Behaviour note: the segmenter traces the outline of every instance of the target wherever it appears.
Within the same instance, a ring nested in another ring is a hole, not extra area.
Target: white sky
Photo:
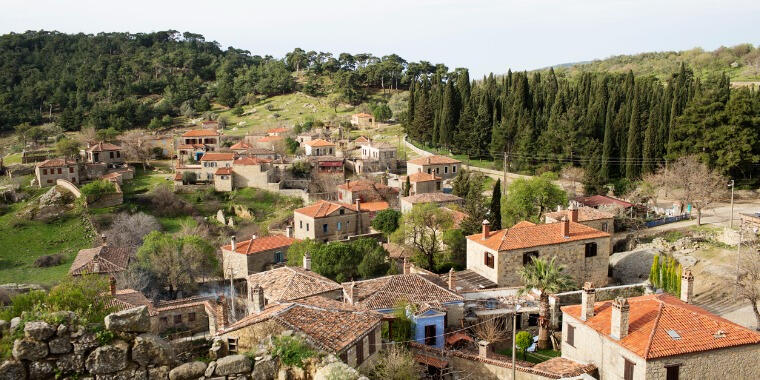
[[[426,60],[432,63],[443,63],[450,67],[469,67],[473,77],[490,72],[503,73],[510,67],[514,70],[532,69],[558,64],[639,52],[688,49],[699,46],[711,50],[722,45],[729,46],[746,42],[760,44],[760,0],[742,0],[709,1],[699,0],[460,0],[431,0],[379,1],[352,0],[266,1],[195,0],[175,1],[153,0],[0,0],[0,33],[21,32],[28,30],[56,30],[69,33],[112,31],[146,32],[171,29],[203,34],[207,40],[248,50],[254,54],[282,56],[296,46],[308,50],[357,53],[366,52],[379,56],[395,53],[410,61]]]

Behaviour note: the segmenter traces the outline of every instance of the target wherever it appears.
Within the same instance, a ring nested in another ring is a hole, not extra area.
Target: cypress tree
[[[659,277],[659,255],[655,255],[653,259],[653,262],[650,269],[650,273],[649,278],[650,282],[655,288],[659,287],[659,282],[660,284]]]
[[[451,80],[446,82],[446,87],[444,91],[441,111],[439,135],[439,142],[441,146],[448,147],[451,141],[451,134],[453,131],[455,126],[454,122],[455,118],[454,116],[456,103],[453,84]]]
[[[409,90],[409,98],[407,110],[407,119],[406,124],[407,128],[406,132],[411,135],[411,131],[413,128],[414,123],[415,107],[415,82],[414,80],[410,83]]]
[[[406,176],[405,183],[403,187],[403,196],[405,196],[405,197],[410,195],[410,189],[411,187],[410,180],[409,176]]]
[[[615,100],[613,98],[608,102],[605,121],[605,126],[603,142],[602,160],[601,171],[600,175],[605,183],[609,180],[611,171],[610,170],[610,159],[613,155],[614,141],[613,123],[614,107]]]
[[[626,178],[633,181],[639,177],[641,168],[640,164],[641,154],[640,124],[639,101],[638,93],[634,98],[631,113],[631,117],[628,132],[628,140],[626,152]]]
[[[491,227],[495,230],[501,230],[501,184],[500,179],[497,179],[493,189],[491,202],[490,207],[490,221]]]

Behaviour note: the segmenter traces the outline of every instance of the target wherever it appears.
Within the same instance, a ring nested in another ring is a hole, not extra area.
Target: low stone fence
[[[56,181],[56,185],[64,188],[73,194],[76,198],[80,198],[82,195],[80,189],[75,185],[69,181],[68,181],[64,179],[57,179]]]

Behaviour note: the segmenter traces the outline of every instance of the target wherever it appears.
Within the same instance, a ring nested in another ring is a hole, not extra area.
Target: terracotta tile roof
[[[62,167],[67,166],[74,165],[77,163],[74,161],[72,161],[61,158],[55,158],[53,159],[48,159],[37,164],[37,167],[41,168],[56,167]]]
[[[234,158],[234,153],[221,153],[207,152],[203,154],[203,155],[200,159],[200,161],[232,161]]]
[[[300,267],[289,267],[287,266],[253,274],[248,277],[248,282],[251,287],[257,284],[262,287],[266,298],[271,301],[289,301],[341,289],[340,285],[333,281],[312,271],[308,271]]]
[[[383,246],[389,254],[389,258],[393,259],[410,258],[412,257],[413,253],[402,245],[395,243],[382,243]]]
[[[108,180],[113,179],[117,179],[117,178],[122,176],[122,174],[118,172],[113,172],[105,174],[100,178]]]
[[[313,343],[322,349],[335,353],[339,353],[359,339],[378,328],[382,317],[377,313],[361,310],[336,309],[334,306],[324,307],[319,304],[331,305],[330,300],[317,301],[313,300],[306,302],[281,303],[269,306],[261,313],[248,315],[221,332],[226,333],[250,326],[260,322],[271,320],[286,328],[301,332]]]
[[[423,165],[453,164],[461,163],[461,161],[446,156],[435,155],[431,156],[419,157],[408,161],[408,163],[425,166]]]
[[[296,239],[281,235],[271,235],[269,236],[257,237],[256,239],[252,239],[240,242],[236,242],[235,252],[248,255],[274,249],[288,247],[296,241]],[[224,250],[231,250],[231,243],[220,248]]]
[[[465,270],[457,271],[453,272],[453,287],[457,292],[482,290],[497,287],[498,285],[474,271],[467,269]],[[439,274],[440,280],[448,285],[450,273]]]
[[[107,306],[115,308],[118,311],[126,310],[132,308],[142,306],[147,306],[150,315],[155,315],[157,314],[153,308],[152,302],[148,299],[139,291],[132,289],[122,289],[116,291],[112,298],[108,302]]]
[[[451,214],[452,215],[453,223],[453,228],[458,228],[460,227],[462,222],[468,217],[468,214],[464,212],[457,210],[452,209],[447,207],[443,207],[443,210]]]
[[[438,279],[415,273],[409,274],[391,275],[369,280],[353,282],[358,290],[358,303],[369,309],[373,310],[394,308],[399,302],[404,301],[419,305],[432,302],[446,303],[463,301],[463,297],[441,286]],[[348,287],[350,283],[343,283],[344,290]]]
[[[353,115],[351,115],[361,118],[369,118],[373,116],[367,113],[357,113]]]
[[[407,176],[409,177],[409,181],[414,183],[419,182],[425,182],[432,181],[441,180],[441,178],[434,175],[435,174],[430,174],[419,172],[411,174],[411,175]],[[401,178],[402,182],[406,180],[406,178]]]
[[[312,140],[305,143],[307,145],[314,147],[334,146],[335,146],[335,144],[331,142],[327,141],[323,139],[315,139],[317,140]]]
[[[374,201],[372,202],[364,202],[359,204],[360,209],[361,211],[374,212],[385,210],[389,208],[389,206],[388,202],[382,201]]]
[[[86,273],[115,273],[120,272],[126,269],[131,257],[129,247],[114,247],[106,245],[102,245],[94,248],[80,250],[73,262],[69,270],[69,274],[74,275],[80,275]],[[98,267],[96,272],[95,267]]]
[[[233,173],[232,168],[226,167],[223,167],[219,168],[215,171],[214,175],[230,175]]]
[[[87,149],[88,152],[92,152],[113,151],[121,150],[123,149],[119,146],[112,144],[104,142],[100,142],[96,144]]]
[[[270,142],[274,142],[282,140],[284,138],[281,136],[265,136],[258,139],[257,142],[262,143]]]
[[[455,333],[447,336],[445,340],[446,344],[450,345],[455,344],[459,342],[465,340],[463,341],[475,342],[475,340],[471,337],[465,333],[461,332],[455,332]]]
[[[349,181],[348,182],[338,185],[337,188],[353,192],[358,191],[376,190],[383,189],[389,189],[388,186],[378,182],[374,182],[369,180],[363,179]]]
[[[435,193],[426,193],[416,194],[409,196],[400,198],[401,200],[412,204],[416,204],[436,202],[460,202],[464,200],[456,195],[445,193]]]
[[[448,365],[448,361],[441,359],[436,358],[425,354],[415,353],[414,358],[416,362],[430,366],[442,369],[446,368]]]
[[[194,149],[194,145],[188,144],[179,144],[177,148],[181,150],[186,149]]]
[[[314,218],[319,218],[328,216],[336,212],[342,208],[348,209],[352,211],[356,211],[355,206],[350,204],[334,202],[324,200],[320,200],[313,204],[305,207],[294,210],[294,212]]]
[[[586,206],[592,207],[596,207],[604,205],[612,205],[621,207],[626,208],[634,206],[632,203],[617,199],[612,197],[601,195],[594,195],[592,196],[584,197],[580,197],[576,198],[576,201]]]
[[[578,209],[578,222],[597,220],[604,219],[611,219],[615,217],[610,213],[592,208],[593,207],[583,206]],[[570,210],[562,210],[558,211],[552,212],[545,214],[545,217],[554,219],[555,220],[560,220],[564,217],[570,218]]]
[[[672,296],[663,294],[628,298],[629,306],[629,334],[618,341],[610,337],[612,301],[596,302],[594,309],[594,316],[585,321],[580,320],[581,305],[564,306],[562,311],[611,340],[615,341],[635,354],[645,359],[651,359],[749,344],[760,344],[760,333],[747,329],[696,306],[687,304]],[[672,330],[681,338],[674,339],[668,332]]]
[[[174,177],[175,182],[176,181],[180,181],[183,180],[183,176],[181,172],[177,172]]]
[[[269,159],[262,159],[254,157],[243,157],[237,159],[233,161],[233,166],[237,166],[258,165],[264,163],[269,163],[273,161]]]
[[[275,151],[270,149],[265,148],[253,147],[252,147],[247,150],[246,154],[255,156],[258,155],[275,155]]]
[[[580,363],[561,357],[556,357],[537,364],[532,369],[552,373],[560,376],[563,378],[568,378],[581,375],[589,372],[589,365]]]
[[[210,129],[193,129],[195,130],[190,130],[182,134],[181,137],[206,137],[219,136],[219,133],[217,131]]]
[[[512,228],[516,228],[531,227],[536,225],[536,224],[529,221],[521,221],[510,227]]]
[[[243,150],[252,148],[252,146],[244,141],[240,141],[230,146],[231,151],[232,150]]]
[[[360,136],[354,140],[357,143],[365,143],[369,142],[369,139],[364,136]]]
[[[283,133],[288,131],[288,129],[283,127],[276,127],[278,128],[273,128],[268,130],[267,133]]]
[[[611,234],[577,223],[569,222],[569,237],[564,237],[562,229],[562,221],[557,223],[541,224],[530,226],[526,225],[515,228],[504,229],[491,232],[488,238],[484,240],[481,233],[467,236],[468,239],[493,250],[500,251],[512,250],[533,247],[565,243],[568,242],[607,237]]]

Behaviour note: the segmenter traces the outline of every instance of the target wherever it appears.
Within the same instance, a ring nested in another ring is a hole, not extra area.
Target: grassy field
[[[412,144],[421,149],[440,155],[448,156],[456,159],[461,161],[467,165],[489,169],[499,170],[503,170],[503,165],[501,161],[495,161],[479,159],[471,159],[468,155],[464,154],[452,154],[447,150],[438,148],[430,147],[420,143],[410,141]]]
[[[516,359],[520,360],[524,360],[533,363],[540,363],[555,357],[559,357],[562,352],[549,349],[547,350],[538,350],[535,352],[527,352],[525,357],[523,357],[523,353],[518,350],[516,357]],[[512,353],[512,350],[508,348],[497,352],[498,353],[506,356],[511,357]]]
[[[21,153],[13,153],[3,157],[3,164],[6,165],[20,164],[22,155]]]

